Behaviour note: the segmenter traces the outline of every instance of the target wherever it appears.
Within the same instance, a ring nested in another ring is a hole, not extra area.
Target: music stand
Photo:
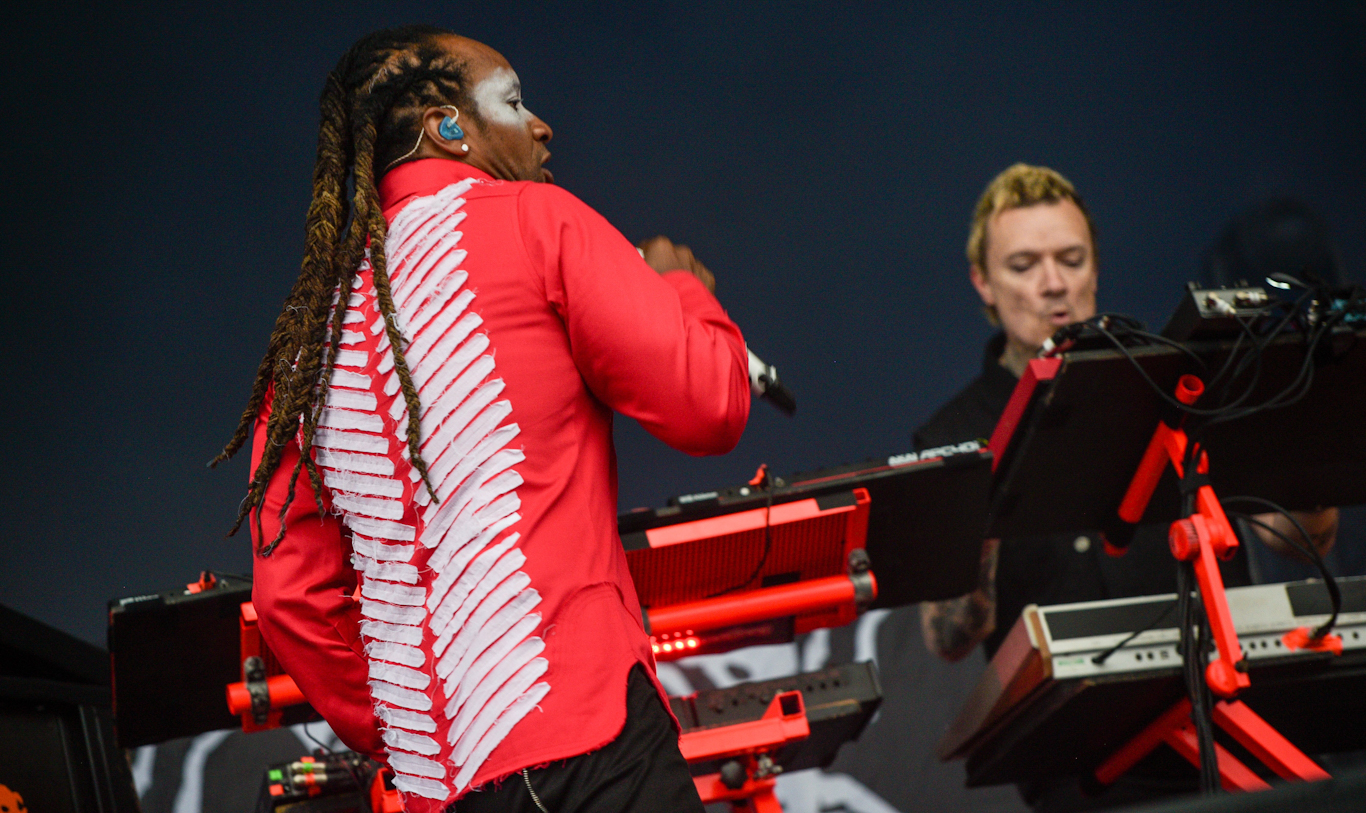
[[[1163,413],[1163,404],[1120,351],[1108,349],[1078,351],[1031,362],[1016,389],[989,444],[995,458],[988,536],[1003,538],[1115,528],[1118,505]],[[1271,500],[1291,510],[1366,503],[1366,431],[1346,432],[1343,427],[1360,426],[1366,407],[1366,331],[1358,331],[1356,344],[1336,358],[1318,364],[1311,392],[1296,404],[1211,428],[1203,443],[1213,462],[1209,480],[1222,495],[1251,495]],[[1263,355],[1264,372],[1250,403],[1284,388],[1294,377],[1304,353],[1303,339],[1291,335],[1270,343]],[[1172,393],[1181,375],[1193,372],[1190,360],[1174,347],[1131,348],[1131,355],[1163,392]],[[1167,523],[1177,518],[1180,502],[1170,473],[1154,493],[1142,521]],[[1192,343],[1189,348],[1216,370],[1230,352],[1233,342]]]
[[[1267,436],[1257,436],[1258,422],[1229,422],[1208,433],[1197,466],[1192,514],[1180,517],[1176,489],[1161,485],[1173,469],[1180,475],[1187,444],[1179,410],[1171,409],[1153,387],[1163,388],[1183,404],[1196,405],[1205,385],[1190,372],[1195,363],[1177,349],[1164,347],[1130,351],[1083,351],[1030,362],[990,443],[998,464],[997,489],[993,496],[992,535],[1011,536],[1100,528],[1116,540],[1137,522],[1171,521],[1171,548],[1175,558],[1192,561],[1217,654],[1205,671],[1206,682],[1220,699],[1211,710],[1213,720],[1256,757],[1286,779],[1321,779],[1328,775],[1235,697],[1249,685],[1246,663],[1233,626],[1216,560],[1232,553],[1239,543],[1216,497],[1216,490],[1272,499],[1292,509],[1366,501],[1366,461],[1360,432],[1342,435],[1342,427],[1357,426],[1366,412],[1366,345],[1360,332],[1337,338],[1316,365],[1312,386],[1290,407],[1258,414],[1263,429],[1276,428]],[[1201,760],[1188,702],[1182,701],[1159,717],[1094,771],[1096,780],[1109,784],[1164,740],[1197,766]],[[1262,350],[1259,383],[1246,402],[1256,405],[1296,381],[1307,353],[1302,337],[1286,336]],[[1224,787],[1243,789],[1265,788],[1265,782],[1217,744],[1217,765]],[[1311,637],[1305,628],[1285,635],[1287,648],[1341,652],[1341,641],[1336,636]],[[1229,342],[1192,347],[1212,371],[1233,351]],[[1241,468],[1219,468],[1225,451]]]
[[[951,448],[872,459],[839,467],[775,478],[769,490],[739,487],[680,498],[680,505],[634,511],[618,516],[618,528],[627,550],[644,545],[644,534],[652,529],[718,516],[865,489],[871,500],[867,526],[866,549],[878,581],[878,595],[871,608],[891,607],[956,597],[976,589],[991,479],[991,455],[974,440]]]

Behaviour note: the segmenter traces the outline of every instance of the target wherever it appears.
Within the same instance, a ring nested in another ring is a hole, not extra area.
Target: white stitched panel
[[[381,582],[363,584],[361,594],[365,597],[384,601],[388,603],[409,606],[420,606],[424,603],[426,596],[425,588],[419,587],[411,587]]]
[[[504,714],[498,718],[495,724],[485,735],[471,753],[458,774],[455,781],[457,789],[463,789],[473,778],[478,768],[497,745],[506,737],[507,733],[531,711],[550,690],[549,684],[543,682],[535,685],[525,694],[512,703]]]
[[[421,231],[424,227],[429,230],[445,218],[448,209],[457,209],[463,204],[463,200],[457,200],[461,194],[469,189],[473,183],[468,179],[457,184],[452,185],[427,198],[418,199],[402,209],[390,225],[386,246],[386,251],[393,262],[399,262],[403,258],[401,252],[389,246],[399,247],[414,241],[414,237],[420,238]]]
[[[370,376],[348,370],[334,369],[331,381],[332,385],[338,387],[343,387],[360,390],[369,390],[372,380]]]
[[[337,351],[335,366],[348,367],[356,367],[361,368],[365,367],[368,363],[369,358],[367,353],[360,351],[341,349]]]
[[[402,709],[390,707],[379,703],[375,709],[377,716],[389,725],[415,731],[431,733],[436,731],[436,724],[432,717]]]
[[[431,681],[431,675],[408,667],[377,660],[369,660],[369,677],[374,680],[378,680],[412,689],[423,690],[429,686]]]
[[[492,403],[507,403],[490,401],[505,388],[500,378],[481,386],[472,396],[466,397],[493,368],[491,357],[484,355],[461,379],[454,382],[434,408],[444,412],[446,404],[455,403],[460,405],[441,420],[440,428],[432,432],[424,431],[423,450],[430,446],[438,450],[437,460],[444,456],[444,452],[469,430],[471,424]],[[472,443],[484,435],[465,438],[466,448],[454,452],[455,455],[464,454]],[[496,382],[499,386],[495,389],[488,386]],[[445,468],[451,468],[452,464],[448,463]],[[423,425],[425,431],[429,426]]]
[[[364,650],[369,657],[400,664],[411,667],[421,667],[425,661],[425,656],[420,648],[382,641],[373,641],[364,643]]]
[[[419,627],[387,623],[370,620],[362,620],[360,624],[361,634],[369,638],[416,646],[421,644],[423,637],[423,629]]]
[[[434,276],[415,293],[412,300],[419,311],[412,322],[414,331],[420,332],[429,320],[443,309],[461,288],[469,276],[466,271],[457,269],[438,278]],[[462,250],[452,252],[453,266],[463,262],[466,253]],[[460,305],[462,310],[466,305]]]
[[[423,511],[423,520],[430,527],[446,528],[450,524],[445,518],[452,514],[462,518],[479,510],[495,499],[522,484],[523,480],[518,472],[508,469],[526,458],[520,449],[503,449],[482,462],[477,470],[467,477],[461,466],[444,482],[449,483],[464,479],[463,485],[448,495],[443,488],[438,487],[438,496],[442,501],[441,508],[436,510],[427,509]]]
[[[358,553],[352,552],[352,567],[359,573],[364,574],[366,578],[410,584],[415,584],[419,581],[420,575],[416,566],[402,562],[380,562]]]
[[[332,429],[357,430],[374,433],[382,432],[384,427],[381,418],[377,415],[367,413],[329,407],[323,410],[319,424]]]
[[[461,195],[474,183],[468,180],[406,205],[390,223],[386,245],[395,311],[393,318],[421,404],[420,414],[410,414],[401,396],[388,334],[356,338],[373,304],[366,298],[365,318],[348,320],[339,342],[365,348],[379,375],[366,389],[392,398],[386,411],[394,423],[383,423],[378,406],[341,393],[324,422],[336,436],[335,422],[355,422],[346,410],[380,419],[386,446],[372,453],[412,462],[406,433],[419,437],[435,495],[428,494],[415,468],[371,471],[363,454],[349,460],[330,450],[324,478],[353,538],[352,564],[361,576],[361,628],[374,698],[397,787],[403,792],[445,801],[451,792],[440,780],[458,771],[466,787],[497,744],[549,691],[543,640],[533,636],[543,617],[533,611],[542,600],[526,572],[520,534],[512,530],[520,518],[522,475],[514,469],[527,458],[514,444],[521,432],[495,366],[496,346],[483,327],[473,277],[462,266],[467,258],[457,226],[465,217]],[[384,518],[407,518],[407,499],[417,504],[420,530]],[[439,696],[446,709],[445,719],[427,715]],[[418,543],[432,550],[426,558],[415,557]],[[394,540],[412,544],[387,545],[375,540]]]
[[[428,411],[439,409],[440,401],[445,400],[446,407],[440,410],[441,414],[447,414],[460,404],[460,400],[478,383],[482,376],[472,380],[467,376],[461,378],[461,387],[453,392],[449,398],[442,398],[452,386],[452,381],[463,374],[470,363],[488,348],[489,342],[487,334],[468,335],[483,322],[477,314],[466,315],[448,336],[449,340],[463,342],[457,349],[445,356],[445,361],[436,371],[420,370],[414,372],[414,377],[428,404],[424,409],[424,421],[440,421],[427,415]]]
[[[427,509],[423,511],[425,523],[428,514],[432,515],[430,524],[439,528],[438,533],[451,524],[444,517],[453,514],[458,518],[469,516],[523,483],[523,479],[518,472],[507,470],[510,466],[522,461],[525,455],[519,450],[504,450],[493,456],[453,494],[446,494],[439,488],[437,496],[443,501],[441,508],[434,511]],[[500,518],[485,515],[483,525]],[[430,544],[432,540],[424,538],[424,544]],[[445,482],[453,482],[458,478],[452,477]],[[456,475],[463,477],[464,473],[457,470]]]
[[[533,638],[518,646],[510,656],[506,664],[501,664],[475,691],[457,714],[452,715],[452,708],[458,704],[453,700],[445,707],[445,716],[452,719],[447,734],[448,741],[455,745],[463,737],[468,745],[471,737],[478,738],[478,719],[483,718],[486,725],[490,715],[496,716],[502,709],[497,698],[501,694],[505,701],[516,689],[505,691],[512,680],[524,687],[545,672],[543,668],[536,674],[537,667],[530,666],[530,675],[518,675],[545,646],[539,638]],[[540,663],[546,663],[545,659],[539,658]]]
[[[443,535],[443,541],[450,540],[454,545],[459,546],[476,537],[484,529],[493,523],[515,512],[520,509],[520,497],[514,492],[500,497],[484,508],[470,515],[458,518]]]
[[[439,269],[430,274],[414,293],[408,304],[410,309],[416,310],[410,325],[414,335],[421,334],[425,326],[446,307],[448,303],[464,283],[468,276],[467,272],[456,268],[463,260],[466,253],[462,250],[455,250],[441,264],[450,270]],[[460,295],[465,303],[457,306],[462,311],[474,297],[472,292],[466,291]]]
[[[379,681],[369,681],[373,697],[377,700],[395,706],[417,711],[429,711],[432,707],[431,697],[427,694]]]
[[[324,478],[329,488],[350,492],[354,494],[398,498],[403,496],[403,484],[400,480],[335,471],[327,471]]]
[[[369,327],[369,332],[373,335],[379,335],[385,332],[385,324],[382,317],[378,317]]]
[[[341,470],[378,475],[392,476],[395,470],[393,462],[387,456],[355,454],[314,447],[317,448],[316,461],[318,465],[335,470]]]
[[[363,294],[353,290],[353,291],[348,298],[348,308],[356,308],[361,306],[365,300]],[[348,311],[348,317],[352,311]]]
[[[488,450],[488,455],[505,445],[521,431],[518,424],[496,425],[511,413],[511,404],[506,400],[501,400],[493,403],[471,421],[429,467],[430,473],[444,482],[448,475],[463,464],[466,472],[483,461],[472,461],[466,458],[475,455],[477,446],[491,440],[497,444]]]
[[[407,350],[416,359],[430,359],[439,363],[445,356],[439,353],[429,356],[429,351],[439,342],[462,315],[466,307],[474,298],[473,292],[464,289],[451,305],[443,309],[417,336]]]
[[[470,417],[477,414],[500,395],[506,386],[503,379],[491,379],[480,385],[471,393],[464,393],[464,383],[456,383],[447,393],[448,397],[437,398],[435,404],[425,409],[421,426],[424,437],[430,438],[435,432],[436,428],[442,425],[450,426],[452,434],[458,434],[458,428],[467,424]],[[455,387],[459,387],[462,391],[455,391]]]
[[[456,764],[463,764],[480,737],[484,735],[502,713],[536,681],[549,668],[545,658],[535,658],[514,674],[498,689],[480,711],[461,729],[452,724],[448,737],[449,744],[455,746],[450,759]]]
[[[343,316],[343,325],[353,324],[359,322],[363,323],[365,319],[365,314],[359,311],[353,310],[348,310]],[[351,299],[354,302],[349,307],[358,307],[362,299],[356,294],[352,294]],[[347,343],[344,333],[343,344]]]
[[[370,600],[362,600],[362,614],[370,618],[387,622],[408,625],[421,625],[426,619],[426,611],[419,607],[401,607]]]
[[[396,303],[398,307],[408,307],[407,301],[415,287],[420,284],[435,255],[439,256],[457,245],[462,234],[454,229],[466,217],[463,212],[444,211],[439,207],[427,210],[431,213],[426,221],[416,228],[409,237],[397,236],[397,261],[395,283]]]
[[[340,491],[334,491],[332,496],[334,505],[350,515],[359,515],[383,519],[396,520],[403,518],[405,507],[402,502],[388,499],[357,496]]]
[[[477,557],[455,583],[450,592],[440,601],[429,622],[429,626],[435,632],[444,631],[445,626],[458,610],[475,591],[480,582],[492,574],[496,580],[477,593],[473,601],[478,602],[495,586],[514,572],[525,562],[525,556],[518,550],[509,551],[515,541],[511,536]]]
[[[461,680],[461,675],[469,669],[471,663],[483,653],[526,615],[525,611],[510,605],[501,609],[484,623],[480,625],[460,657],[459,661],[445,673],[438,672],[442,678],[457,681]],[[461,630],[462,636],[475,626],[476,622],[472,620],[469,626]]]
[[[364,335],[358,332],[343,330],[340,343],[342,345],[356,344],[361,343],[364,339]],[[354,321],[363,321],[363,315],[357,314],[361,319]],[[344,325],[346,320],[343,318]],[[347,316],[351,315],[348,312]]]
[[[354,551],[374,560],[383,561],[397,561],[406,562],[410,560],[415,550],[415,545],[388,545],[361,537],[353,535],[352,546]]]
[[[403,792],[438,800],[444,800],[450,795],[450,790],[445,784],[429,778],[408,776],[404,774],[396,773],[394,780],[394,787]]]
[[[445,769],[440,763],[433,760],[407,754],[397,753],[388,755],[388,761],[393,769],[398,772],[441,779],[445,777]],[[416,751],[417,749],[410,748],[405,750]],[[386,734],[386,743],[388,739]]]
[[[453,542],[440,546],[429,559],[427,564],[440,574],[432,583],[428,601],[429,609],[434,609],[433,603],[441,598],[459,576],[470,560],[482,550],[494,536],[521,519],[519,514],[514,513],[493,524],[472,541],[463,546],[458,546]],[[507,538],[514,541],[521,535],[515,531]],[[441,562],[440,567],[431,563],[439,557]]]
[[[472,705],[476,711],[492,692],[506,680],[507,676],[544,649],[544,641],[538,637],[525,640],[540,622],[542,616],[534,613],[519,620],[482,654],[463,673],[458,671],[444,683],[445,694],[451,699],[445,709],[445,715],[451,719],[473,695]]]
[[[440,747],[435,740],[422,734],[417,734],[398,729],[386,729],[382,731],[382,736],[386,744],[391,747],[429,756],[436,754],[440,751]]]
[[[346,525],[354,531],[370,537],[399,541],[413,541],[416,537],[416,531],[414,527],[396,522],[391,522],[363,517],[347,518]],[[384,558],[380,556],[373,556],[377,559]]]
[[[327,407],[332,407],[372,412],[376,409],[377,401],[374,395],[367,391],[360,391],[344,388],[338,383],[333,380],[333,386],[329,387],[327,402]]]
[[[388,439],[382,436],[358,432],[340,431],[321,428],[315,432],[313,446],[332,449],[362,452],[377,454],[386,454],[389,449]]]
[[[530,581],[525,573],[518,572],[494,589],[476,607],[473,602],[467,602],[446,629],[433,647],[433,653],[438,655],[438,647],[443,651],[437,664],[437,674],[444,679],[449,675],[464,653],[495,614],[502,613],[498,618],[498,624],[507,621],[504,630],[522,616],[528,614],[540,601],[540,594],[533,588],[522,589]],[[451,641],[448,649],[443,643],[443,639]]]
[[[412,311],[417,292],[431,275],[441,275],[453,270],[453,264],[449,262],[449,255],[463,237],[463,233],[459,231],[451,231],[442,235],[427,253],[414,265],[411,272],[405,276],[405,294],[402,298],[402,304],[396,306],[408,311]],[[405,330],[405,336],[413,335]]]

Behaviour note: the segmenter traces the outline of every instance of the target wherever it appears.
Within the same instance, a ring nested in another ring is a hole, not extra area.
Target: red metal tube
[[[853,606],[856,598],[855,585],[846,574],[670,606],[648,609],[647,614],[652,635],[662,635],[691,630],[714,630],[745,623],[832,610],[844,605]]]
[[[306,702],[304,697],[292,677],[285,675],[278,675],[267,678],[267,684],[271,709],[276,710]],[[251,714],[251,698],[245,682],[238,682],[227,685],[227,699],[230,712],[235,715]]]

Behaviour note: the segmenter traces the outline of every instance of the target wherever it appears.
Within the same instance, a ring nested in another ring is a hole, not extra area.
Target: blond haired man
[[[987,319],[1001,331],[988,342],[981,374],[914,433],[916,449],[989,436],[1028,360],[1059,327],[1094,316],[1098,281],[1095,227],[1076,188],[1053,169],[1020,163],[1009,167],[989,183],[975,207],[967,243],[969,279],[981,299]],[[1012,541],[1003,556],[998,539],[984,542],[978,590],[957,599],[921,605],[922,628],[928,649],[949,660],[960,660],[982,642],[990,658],[1025,604],[1104,598],[1141,588],[1098,556],[1088,535]],[[1170,564],[1157,568],[1165,577],[1152,593],[1175,588]]]
[[[915,432],[914,445],[919,450],[989,436],[1029,360],[1058,328],[1094,316],[1097,290],[1096,230],[1079,193],[1065,177],[1047,168],[1015,163],[990,182],[975,207],[967,245],[969,277],[990,322],[1001,330],[988,342],[980,375]],[[1048,605],[1176,592],[1175,567],[1165,543],[1166,529],[1160,525],[1140,526],[1127,555],[1117,560],[1104,554],[1096,532],[984,541],[978,589],[963,597],[921,604],[922,632],[928,649],[949,661],[964,658],[981,643],[989,660],[1027,604]],[[1195,770],[1166,752],[1155,752],[1098,796],[1083,794],[1075,777],[1044,778],[1019,787],[1024,798],[1037,812],[1054,813],[1104,809],[1196,790]],[[1297,512],[1323,553],[1332,545],[1337,523],[1336,508],[1312,512]],[[1233,586],[1251,583],[1245,544],[1231,560],[1220,564],[1225,584]]]

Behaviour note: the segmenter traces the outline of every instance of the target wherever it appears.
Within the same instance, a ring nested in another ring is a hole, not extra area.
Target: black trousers
[[[679,748],[676,731],[642,665],[635,665],[628,676],[626,721],[619,736],[601,749],[505,779],[500,786],[470,793],[449,807],[447,813],[542,813],[654,813],[658,811],[700,813],[704,809]]]

